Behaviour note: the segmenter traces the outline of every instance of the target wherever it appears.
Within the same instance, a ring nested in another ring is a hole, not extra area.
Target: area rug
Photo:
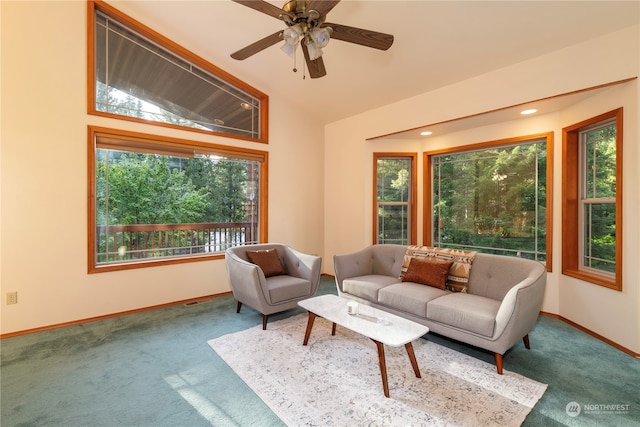
[[[384,397],[376,346],[371,340],[338,326],[336,336],[331,336],[331,324],[321,317],[316,319],[308,345],[302,345],[307,319],[306,314],[271,323],[264,332],[260,326],[207,341],[211,347],[275,413],[288,426],[519,426],[544,392],[547,386],[504,369],[504,375],[498,375],[494,366],[424,339],[416,340],[413,345],[422,378],[416,378],[404,347],[396,348],[385,346],[390,398]]]

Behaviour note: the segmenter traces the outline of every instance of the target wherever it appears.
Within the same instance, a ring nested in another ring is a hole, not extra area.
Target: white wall
[[[219,260],[87,275],[87,128],[89,124],[214,143],[253,148],[269,151],[269,240],[288,244],[304,252],[321,254],[323,241],[323,128],[277,99],[270,98],[270,144],[257,144],[86,115],[86,3],[81,1],[62,2],[1,2],[2,36],[1,200],[0,281],[1,333],[21,331],[207,295],[229,291],[224,260]],[[18,291],[18,304],[7,306],[3,296],[10,291]]]
[[[422,152],[448,147],[553,131],[555,136],[554,152],[553,271],[549,273],[543,311],[557,314],[589,329],[636,353],[640,352],[640,262],[640,232],[636,213],[640,210],[638,165],[640,159],[637,146],[639,132],[638,107],[639,91],[637,82],[627,83],[607,90],[595,97],[557,113],[482,127],[440,137],[420,140],[386,139],[367,141],[368,138],[480,113],[637,76],[640,72],[639,57],[639,27],[635,26],[568,48],[371,111],[325,126],[325,158],[332,160],[325,165],[325,260],[330,260],[333,255],[354,251],[372,243],[372,152]],[[621,106],[625,107],[624,128],[624,235],[623,292],[617,292],[561,275],[561,218],[562,128]],[[419,179],[418,198],[418,218],[422,218],[422,183]],[[422,243],[422,223],[418,231],[418,243]],[[422,158],[417,170],[422,177]]]

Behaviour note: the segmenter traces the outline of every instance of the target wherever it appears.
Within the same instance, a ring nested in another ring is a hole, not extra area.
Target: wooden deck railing
[[[168,224],[124,225],[96,226],[97,251],[96,258],[98,263],[105,263],[129,260],[222,252],[232,246],[246,244],[257,243],[257,231],[254,224],[247,222],[237,223]]]

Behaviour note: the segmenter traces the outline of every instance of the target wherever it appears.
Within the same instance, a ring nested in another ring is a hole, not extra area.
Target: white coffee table
[[[389,392],[384,349],[384,345],[395,347],[405,346],[408,355],[416,377],[421,378],[419,369],[411,342],[430,332],[428,327],[367,305],[359,304],[357,308],[357,314],[348,314],[348,303],[352,300],[335,295],[327,294],[299,301],[298,305],[307,310],[309,314],[303,345],[307,345],[314,321],[317,316],[322,317],[333,323],[332,328],[332,335],[335,335],[336,324],[344,327],[369,338],[377,345],[384,395],[389,398]]]

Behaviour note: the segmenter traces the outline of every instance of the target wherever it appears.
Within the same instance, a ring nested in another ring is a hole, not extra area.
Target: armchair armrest
[[[265,297],[266,289],[266,279],[262,270],[258,266],[243,259],[231,251],[226,251],[225,255],[231,290],[236,300],[241,301],[250,306],[255,307],[259,307],[268,303]]]
[[[320,273],[322,261],[322,258],[319,256],[302,253],[290,247],[284,247],[284,262],[288,275],[305,279],[311,282],[312,288],[312,293],[315,294],[319,285]]]

